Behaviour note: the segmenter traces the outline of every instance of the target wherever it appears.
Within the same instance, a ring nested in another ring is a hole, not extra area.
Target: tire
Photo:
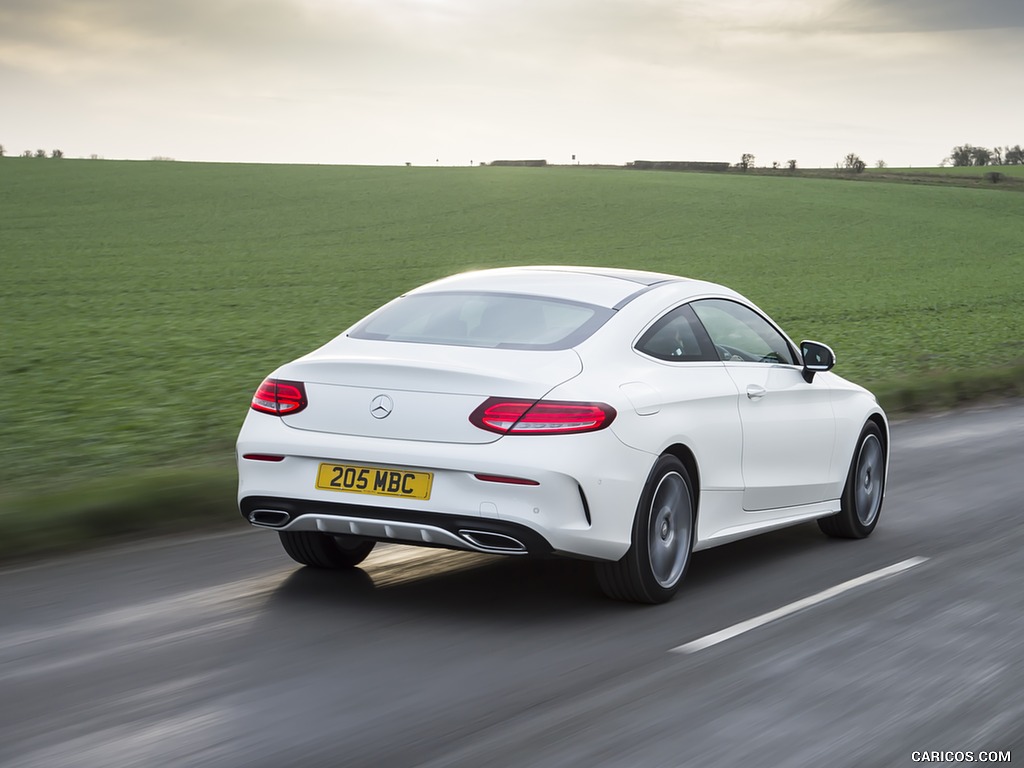
[[[819,529],[828,536],[837,538],[860,539],[869,536],[878,523],[884,494],[886,458],[880,430],[874,422],[868,422],[863,429],[854,452],[841,500],[841,510],[838,514],[818,520]]]
[[[279,536],[283,547],[288,555],[298,563],[316,568],[327,569],[350,569],[362,562],[373,549],[375,542],[354,537],[336,536],[314,531],[279,531]]]
[[[689,566],[693,544],[695,515],[693,487],[688,471],[678,459],[670,455],[664,455],[659,458],[651,472],[640,499],[634,519],[631,548],[621,560],[596,564],[596,575],[599,585],[608,597],[619,600],[651,604],[667,602],[677,591]]]

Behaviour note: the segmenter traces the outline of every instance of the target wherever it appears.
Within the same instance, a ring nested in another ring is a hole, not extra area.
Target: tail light
[[[279,416],[294,414],[305,408],[307,404],[307,399],[304,384],[300,382],[287,381],[268,378],[262,382],[252,399],[251,408],[259,412]]]
[[[566,434],[596,431],[607,427],[615,418],[616,410],[604,403],[581,402],[516,400],[492,397],[480,405],[470,416],[470,422],[481,429],[501,434]]]

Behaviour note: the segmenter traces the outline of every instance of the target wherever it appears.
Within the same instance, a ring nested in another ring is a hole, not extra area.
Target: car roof
[[[605,267],[559,266],[521,266],[467,272],[440,279],[409,292],[413,294],[450,291],[475,291],[523,294],[580,301],[610,308],[618,308],[651,288],[669,283],[690,282],[687,278],[656,272]]]

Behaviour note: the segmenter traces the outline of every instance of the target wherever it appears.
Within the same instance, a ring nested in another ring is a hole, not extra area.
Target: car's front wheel
[[[819,519],[818,524],[822,532],[831,537],[859,539],[867,537],[877,525],[884,495],[885,465],[886,458],[880,428],[873,422],[868,422],[863,429],[856,447],[841,500],[841,511],[836,515]]]
[[[354,567],[363,561],[373,549],[375,542],[349,536],[335,536],[315,531],[279,531],[279,536],[283,547],[288,555],[296,562],[316,568],[331,569],[346,569]]]
[[[656,463],[650,474],[635,515],[631,547],[625,556],[617,562],[599,563],[596,567],[597,579],[604,592],[613,599],[655,604],[667,601],[676,593],[689,565],[693,543],[695,513],[692,481],[685,466],[675,456],[663,455]]]

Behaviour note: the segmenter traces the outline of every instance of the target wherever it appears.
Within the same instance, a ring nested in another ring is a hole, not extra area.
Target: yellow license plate
[[[319,467],[315,485],[317,489],[385,496],[429,500],[433,474],[425,472],[415,472],[402,469],[321,463]]]

